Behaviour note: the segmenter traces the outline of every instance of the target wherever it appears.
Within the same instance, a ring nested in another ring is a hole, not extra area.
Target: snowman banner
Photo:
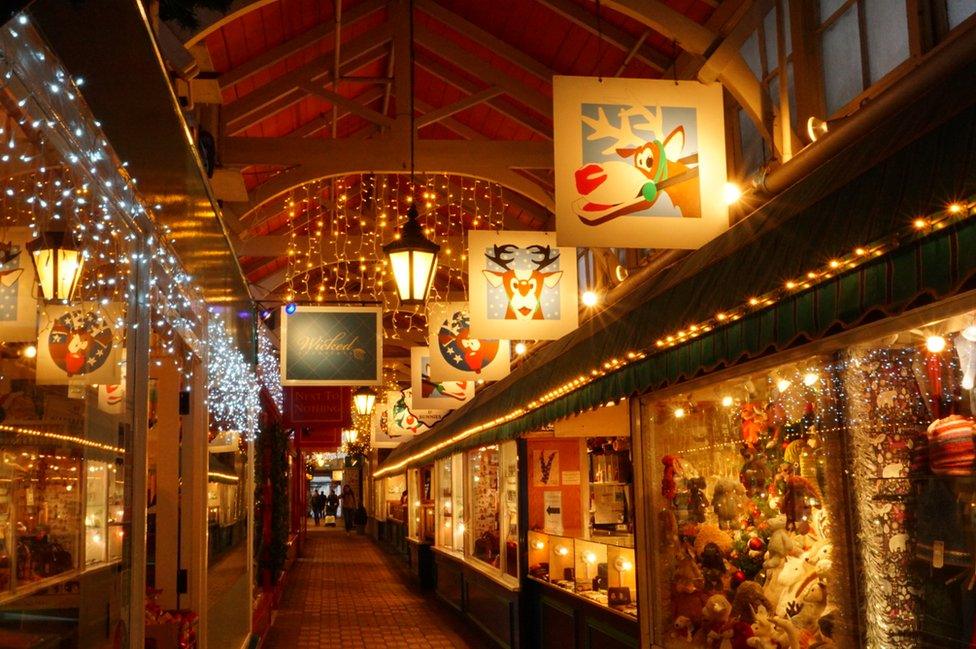
[[[379,421],[372,427],[373,433],[372,445],[377,448],[393,447],[411,438],[426,432],[438,421],[445,416],[446,410],[416,409],[412,407],[412,392],[410,388],[387,392],[385,401],[376,408],[374,417],[378,417]]]
[[[495,336],[509,339],[554,340],[574,330],[578,324],[578,292],[576,248],[556,246],[556,232],[470,231],[468,251],[471,331],[474,336]]]
[[[124,343],[124,333],[121,329],[123,319],[124,305],[118,303],[101,305],[96,302],[87,302],[76,305],[46,307],[42,315],[38,334],[37,383],[43,385],[59,385],[72,384],[81,385],[104,384],[115,385],[121,383],[121,360]]]
[[[467,302],[441,302],[428,304],[430,367],[430,378],[435,381],[454,380],[497,380],[506,377],[510,370],[510,346],[508,340],[474,338],[471,329],[471,320]]]

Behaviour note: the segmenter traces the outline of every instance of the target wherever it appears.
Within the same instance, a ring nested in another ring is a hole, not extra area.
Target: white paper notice
[[[563,534],[563,522],[561,509],[562,495],[561,491],[544,491],[544,531],[551,534]]]
[[[580,471],[563,471],[561,475],[562,477],[562,485],[580,485]]]

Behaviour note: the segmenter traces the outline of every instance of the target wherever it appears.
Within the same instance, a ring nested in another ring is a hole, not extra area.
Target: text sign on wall
[[[378,307],[299,307],[291,316],[281,310],[281,364],[282,384],[290,386],[377,385],[381,384],[382,352],[382,309]]]
[[[349,422],[350,418],[350,398],[348,389],[336,387],[289,387],[284,390],[285,396],[285,415],[290,424],[330,424],[341,426]]]
[[[728,209],[722,198],[726,175],[723,99],[721,85],[688,81],[566,77],[556,76],[553,83],[556,219],[559,246],[696,249],[728,228]]]

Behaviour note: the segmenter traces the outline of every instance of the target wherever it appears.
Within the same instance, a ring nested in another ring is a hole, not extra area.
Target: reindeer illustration
[[[511,244],[494,245],[492,253],[485,253],[486,258],[501,267],[505,271],[484,270],[482,271],[490,286],[495,288],[503,287],[507,296],[508,304],[504,320],[542,320],[546,319],[542,306],[541,299],[543,288],[556,288],[564,271],[543,272],[544,269],[557,262],[560,256],[558,249],[554,252],[550,246],[533,245],[526,248],[531,254],[534,268],[512,268],[514,253],[519,248]],[[540,260],[533,258],[542,255]]]
[[[575,171],[575,182],[580,198],[573,202],[574,213],[586,224],[598,225],[628,214],[648,210],[665,193],[682,217],[701,217],[697,154],[681,157],[685,144],[685,128],[680,124],[663,137],[663,107],[657,107],[655,114],[639,104],[619,110],[620,127],[611,125],[603,107],[598,107],[596,120],[585,115],[580,118],[593,132],[587,135],[587,141],[610,139],[613,143],[601,152],[605,155],[617,155],[622,159],[587,163]],[[653,140],[636,134],[634,129],[654,134]]]

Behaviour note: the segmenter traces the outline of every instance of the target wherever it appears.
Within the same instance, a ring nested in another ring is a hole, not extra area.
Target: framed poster
[[[430,378],[430,358],[429,347],[412,347],[411,352],[411,374],[412,408],[447,410],[456,409],[474,397],[474,381],[470,380],[450,381],[436,381]]]
[[[688,81],[571,77],[555,76],[553,85],[556,218],[559,246],[696,249],[728,228],[728,209],[722,197],[726,176],[724,117],[721,85]]]
[[[0,230],[0,340],[7,342],[26,342],[34,340],[37,330],[37,301],[33,296],[34,279],[35,275],[26,244],[31,239],[29,229],[25,227],[11,227]]]
[[[433,380],[497,380],[506,377],[510,370],[510,346],[508,340],[480,339],[472,336],[467,302],[440,302],[428,304],[429,347],[430,353],[430,375]]]
[[[441,410],[415,409],[411,406],[412,396],[410,388],[402,390],[387,392],[385,400],[377,405],[374,411],[374,420],[372,445],[377,448],[393,447],[408,439],[426,432],[447,413]]]
[[[84,385],[103,384],[116,385],[121,383],[121,361],[125,338],[124,331],[119,330],[123,322],[124,305],[113,303],[104,306],[96,302],[86,302],[76,305],[50,305],[44,309],[38,333],[37,383],[41,385],[58,385],[73,384]]]
[[[532,450],[533,474],[533,486],[538,487],[560,486],[559,450]]]
[[[552,232],[489,231],[479,230],[468,232],[468,251],[471,329],[474,336],[499,336],[507,339],[546,340],[558,339],[578,326],[578,290],[576,248],[556,246],[556,234]]]
[[[381,307],[323,307],[299,306],[291,316],[281,309],[281,366],[282,384],[288,386],[343,386],[380,385],[382,376],[382,352],[383,330]]]

